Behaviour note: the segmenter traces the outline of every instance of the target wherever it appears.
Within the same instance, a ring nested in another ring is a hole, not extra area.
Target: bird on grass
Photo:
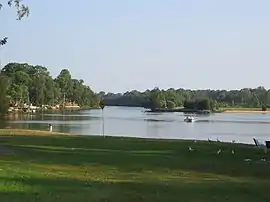
[[[194,149],[190,147],[189,146],[189,151],[194,151]]]
[[[234,149],[233,148],[231,152],[234,156],[235,152]]]
[[[220,154],[222,150],[220,148],[217,152],[218,156]]]

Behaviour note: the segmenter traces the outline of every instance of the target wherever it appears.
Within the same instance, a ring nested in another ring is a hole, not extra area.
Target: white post
[[[49,124],[49,131],[52,132],[52,126],[53,125]]]
[[[104,138],[105,138],[104,131],[104,112],[102,108],[102,133]]]

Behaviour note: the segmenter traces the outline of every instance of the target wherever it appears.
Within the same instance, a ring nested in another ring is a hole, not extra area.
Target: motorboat
[[[184,120],[186,122],[190,123],[195,121],[195,118],[192,116],[186,116]]]

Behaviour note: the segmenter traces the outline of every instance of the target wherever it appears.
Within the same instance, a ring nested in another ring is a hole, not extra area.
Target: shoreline
[[[247,114],[249,113],[254,114],[252,113],[257,114],[270,114],[270,111],[248,111],[236,110],[233,110],[229,111],[225,111],[221,113],[242,113]]]
[[[254,109],[250,108],[252,109],[244,109],[246,108],[242,109],[241,108],[237,109],[227,109],[223,108],[222,111],[222,113],[254,113],[269,114],[270,112],[270,111],[261,111],[259,108],[258,110]]]
[[[39,130],[23,129],[12,129],[7,128],[3,129],[0,129],[0,136],[3,135],[20,135],[37,136],[55,136],[53,135],[59,136],[57,135],[66,136],[79,136],[79,135],[67,133],[54,132],[50,132],[45,130]]]
[[[87,138],[109,139],[122,140],[138,140],[154,142],[182,142],[193,143],[194,141],[204,143],[209,143],[225,145],[231,145],[233,144],[247,146],[254,146],[254,144],[252,143],[236,142],[234,143],[230,141],[218,141],[211,139],[210,141],[206,139],[205,140],[199,139],[200,140],[194,139],[186,139],[180,138],[182,139],[172,138],[152,138],[142,137],[130,136],[116,135],[112,135],[106,134],[104,138],[102,134],[83,135],[83,134],[62,133],[60,132],[51,132],[44,130],[19,129],[12,129],[6,128],[8,129],[0,129],[0,138],[2,136],[1,135],[20,136],[43,136],[54,137],[52,136],[59,137],[64,137]]]

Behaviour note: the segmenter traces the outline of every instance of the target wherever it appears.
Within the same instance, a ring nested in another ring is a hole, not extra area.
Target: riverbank
[[[173,140],[157,140],[128,138],[81,136],[45,132],[41,131],[7,130],[0,130],[0,201],[10,202],[15,201],[63,201],[67,202],[96,201],[121,202],[127,201],[134,202],[140,201],[177,202],[181,199],[183,201],[224,201],[239,202],[268,201],[270,184],[270,163],[261,160],[265,155],[262,150],[249,145],[212,142]],[[221,155],[217,154],[218,149],[222,149]],[[190,146],[195,151],[188,151]],[[232,149],[236,151],[232,154]],[[248,157],[250,161],[245,161]]]
[[[43,109],[37,110],[34,112],[17,111],[10,112],[6,114],[6,116],[10,116],[24,114],[35,114],[52,113],[69,113],[74,112],[87,110],[100,109],[99,107],[89,107],[85,106],[87,107],[71,108],[54,109]]]
[[[270,113],[270,111],[262,111],[261,108],[222,108],[218,110],[213,111],[207,110],[197,110],[181,108],[176,108],[172,109],[161,109],[149,110],[145,112],[159,112],[157,113],[164,112],[176,112],[189,113],[202,114],[219,113],[263,113],[267,114]]]
[[[262,111],[261,108],[222,108],[221,110],[225,113],[268,113],[266,114],[270,113],[270,111]]]

